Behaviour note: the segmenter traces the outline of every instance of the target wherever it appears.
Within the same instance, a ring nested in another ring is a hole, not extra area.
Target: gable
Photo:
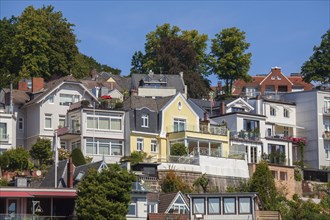
[[[106,81],[110,83],[115,83],[116,81],[111,77]]]
[[[253,111],[251,110],[255,110],[254,109],[251,105],[241,98],[237,98],[239,99],[236,99],[233,101],[227,104],[227,107],[230,108],[236,107],[239,108],[243,108],[248,112]]]
[[[179,191],[169,205],[166,211],[164,212],[167,213],[171,213],[175,210],[179,209],[180,211],[180,208],[186,208],[184,209],[189,210],[189,206],[187,202],[183,197],[183,196],[180,191]]]
[[[262,85],[268,82],[268,83],[275,84],[275,83],[288,84],[293,85],[293,83],[284,75],[279,67],[273,67],[271,71],[259,84],[260,85]]]

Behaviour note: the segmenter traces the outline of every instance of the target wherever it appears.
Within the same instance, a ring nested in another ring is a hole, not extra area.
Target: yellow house
[[[130,110],[130,133],[129,140],[130,152],[139,151],[146,152],[151,161],[167,162],[171,160],[171,146],[176,143],[183,143],[187,148],[187,153],[197,155],[202,155],[220,157],[227,157],[229,150],[229,133],[226,127],[222,127],[217,125],[211,125],[207,119],[201,119],[193,109],[182,94],[179,93],[174,96],[155,99],[151,98],[133,96],[124,102],[124,107]]]
[[[187,147],[187,151],[189,154],[222,157],[227,157],[229,150],[229,132],[226,127],[215,125],[211,125],[207,119],[201,119],[189,104],[182,94],[179,93],[171,99],[160,111],[161,124],[160,137],[166,137],[166,140],[162,140],[161,145],[161,158],[167,158],[167,160],[171,159],[171,146],[176,143],[182,143]],[[162,146],[166,143],[166,147]]]

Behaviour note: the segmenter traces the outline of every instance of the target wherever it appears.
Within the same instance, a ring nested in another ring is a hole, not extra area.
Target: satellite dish
[[[37,176],[41,176],[42,172],[39,170],[37,170],[36,173]]]

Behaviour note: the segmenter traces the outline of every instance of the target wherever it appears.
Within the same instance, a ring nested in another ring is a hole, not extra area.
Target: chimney
[[[32,93],[37,92],[43,89],[44,87],[44,82],[43,78],[41,78],[33,77],[32,80]]]
[[[70,157],[69,160],[68,168],[67,177],[68,177],[67,181],[67,185],[69,188],[73,188],[73,166],[72,157]]]
[[[281,71],[281,67],[274,66],[276,67],[272,67],[271,71],[273,71],[271,72],[277,75],[280,74]]]
[[[223,114],[227,113],[226,112],[225,102],[222,102],[221,105],[221,113]]]
[[[23,91],[28,91],[28,85],[26,81],[21,81],[19,82],[18,83],[18,90]]]

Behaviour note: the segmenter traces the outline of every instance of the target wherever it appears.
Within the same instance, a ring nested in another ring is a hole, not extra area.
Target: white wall
[[[151,97],[149,96],[156,97],[162,97],[171,96],[176,94],[176,89],[174,88],[138,88],[138,96],[147,97]]]
[[[245,178],[249,178],[249,174],[247,162],[245,160],[241,160],[225,158],[220,158],[205,156],[200,156],[200,165],[181,164],[173,163],[163,163],[158,166],[158,171],[167,170],[171,167],[177,171],[198,172],[205,173],[209,175],[223,176],[232,177]]]
[[[11,148],[15,148],[16,146],[16,118],[11,114],[3,112],[0,112],[0,122],[6,124],[6,134],[4,135],[9,135],[7,141],[0,142],[0,147],[1,151],[3,150],[7,150]]]

